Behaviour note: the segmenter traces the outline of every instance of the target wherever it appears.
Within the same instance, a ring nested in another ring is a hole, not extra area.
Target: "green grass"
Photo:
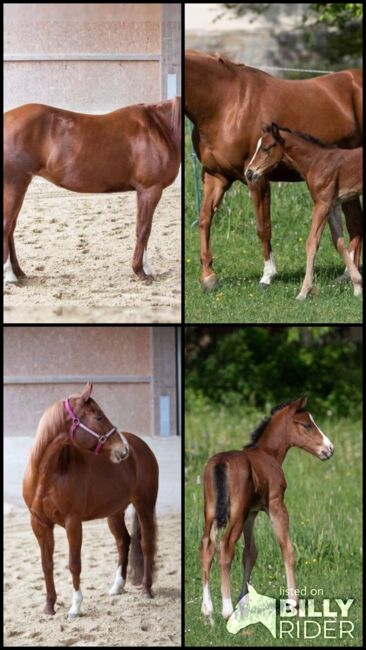
[[[248,433],[257,424],[262,414],[230,413],[223,408],[207,406],[187,413],[185,419],[186,441],[185,537],[185,639],[187,646],[331,646],[361,646],[361,433],[361,423],[348,420],[324,420],[317,423],[335,444],[335,453],[330,461],[324,462],[299,449],[290,449],[284,463],[284,470],[288,486],[285,499],[290,515],[290,532],[297,558],[296,577],[298,588],[323,589],[323,595],[315,598],[315,604],[320,608],[323,598],[329,598],[332,604],[336,598],[355,599],[348,618],[355,624],[354,639],[325,639],[321,637],[314,639],[273,639],[269,631],[260,624],[252,625],[233,636],[227,632],[221,614],[219,567],[215,556],[211,577],[211,591],[214,607],[214,626],[207,625],[200,612],[202,593],[198,552],[203,528],[203,494],[201,478],[204,466],[210,456],[219,451],[241,448],[248,440]],[[280,588],[286,587],[285,573],[281,554],[266,513],[259,513],[255,525],[255,536],[259,555],[250,580],[258,592],[274,598],[280,598]],[[242,580],[241,556],[243,544],[240,538],[231,572],[233,603],[239,594]]]
[[[312,206],[311,198],[305,183],[271,184],[271,197],[272,241],[278,274],[267,291],[258,285],[263,271],[262,247],[256,233],[256,220],[253,206],[246,187],[236,182],[226,194],[221,207],[213,219],[211,238],[215,272],[219,280],[219,288],[213,293],[204,293],[200,287],[199,238],[198,226],[190,227],[197,217],[195,202],[193,169],[190,138],[187,132],[186,139],[185,188],[185,318],[188,323],[232,322],[247,323],[357,323],[362,322],[362,299],[354,297],[351,283],[339,284],[337,278],[344,270],[340,257],[332,245],[329,228],[325,229],[315,264],[314,293],[305,301],[295,300],[304,276],[306,263],[305,244],[310,227]],[[200,188],[202,197],[201,169],[199,165]]]

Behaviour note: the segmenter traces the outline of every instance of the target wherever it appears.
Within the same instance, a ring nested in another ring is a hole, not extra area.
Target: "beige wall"
[[[142,102],[155,102],[166,97],[167,73],[175,73],[180,84],[180,23],[181,5],[168,3],[163,9],[161,4],[85,3],[56,4],[22,3],[5,3],[4,21],[5,57],[5,105],[7,109],[24,103],[41,102],[70,109],[97,113],[114,109],[120,106]],[[92,60],[78,60],[86,57]]]
[[[93,396],[114,424],[123,429],[145,435],[160,433],[160,410],[161,396],[169,395],[171,403],[170,418],[170,435],[177,433],[176,408],[176,356],[174,327],[79,327],[75,326],[51,327],[8,327],[4,328],[5,381],[4,396],[4,426],[6,435],[27,435],[35,432],[39,419],[43,412],[52,402],[79,391],[89,378],[94,382]]]

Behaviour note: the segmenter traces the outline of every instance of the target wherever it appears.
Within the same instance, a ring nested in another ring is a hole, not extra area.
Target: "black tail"
[[[221,463],[214,466],[214,479],[217,497],[216,502],[215,518],[216,518],[218,528],[224,527],[226,525],[230,512],[230,497],[227,480],[227,469],[225,464]]]

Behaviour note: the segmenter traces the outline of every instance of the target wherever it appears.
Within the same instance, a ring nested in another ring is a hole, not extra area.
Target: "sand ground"
[[[55,526],[54,576],[58,597],[55,616],[47,616],[42,613],[45,599],[45,590],[38,544],[30,527],[29,514],[26,509],[11,505],[6,510],[4,529],[5,553],[4,646],[181,646],[181,579],[180,575],[181,557],[181,517],[177,514],[158,515],[158,540],[157,575],[154,587],[155,598],[151,600],[144,598],[139,587],[134,587],[127,581],[124,593],[119,596],[109,596],[108,592],[113,583],[116,569],[117,553],[106,519],[83,523],[83,537],[81,587],[83,595],[82,616],[74,621],[68,621],[67,612],[71,605],[72,589],[71,575],[68,569],[68,546],[64,529]]]
[[[106,322],[110,323],[141,322],[181,322],[181,190],[176,184],[166,189],[155,212],[148,250],[148,262],[155,279],[151,284],[137,280],[132,271],[131,264],[135,241],[136,209],[136,194],[132,192],[116,194],[78,194],[58,188],[42,179],[34,178],[28,190],[18,220],[15,235],[17,255],[21,266],[28,277],[26,281],[13,285],[6,285],[4,295],[4,322]]]

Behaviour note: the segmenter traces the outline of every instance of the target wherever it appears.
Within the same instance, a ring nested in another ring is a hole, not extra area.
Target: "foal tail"
[[[214,481],[216,493],[215,518],[219,529],[225,526],[230,515],[230,495],[227,477],[227,467],[225,463],[219,463],[215,465],[213,470],[214,474]]]
[[[141,544],[141,530],[139,520],[135,510],[133,517],[130,551],[130,577],[133,585],[141,585],[142,583],[144,571],[144,559]],[[154,575],[155,572],[155,562],[156,540],[156,528],[155,515],[153,521],[152,528],[149,535],[149,544],[152,544],[154,561],[152,569]]]

